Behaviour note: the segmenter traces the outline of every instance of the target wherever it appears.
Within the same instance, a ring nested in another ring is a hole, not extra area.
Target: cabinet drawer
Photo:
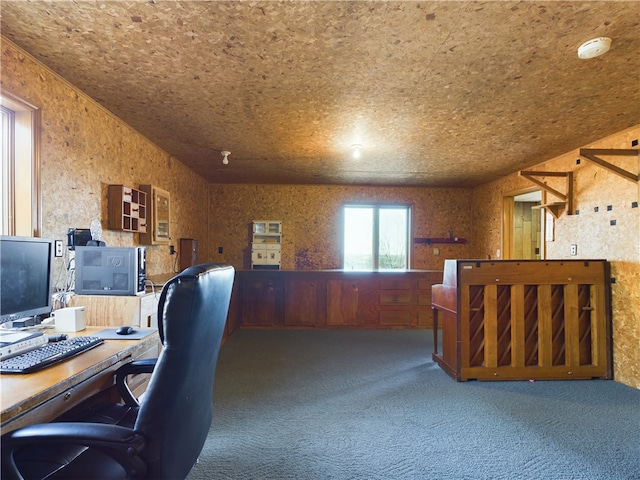
[[[380,281],[379,288],[382,290],[410,290],[413,288],[413,284],[412,280],[396,278],[390,279],[381,279]]]
[[[380,300],[379,304],[383,306],[388,305],[404,305],[408,306],[411,305],[412,296],[411,293],[380,293]]]
[[[409,326],[412,324],[413,314],[410,310],[399,311],[393,310],[379,311],[379,321],[380,325],[399,326]]]

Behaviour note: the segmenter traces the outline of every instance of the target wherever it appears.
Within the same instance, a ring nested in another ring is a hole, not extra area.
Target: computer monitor
[[[0,323],[5,323],[10,321],[23,320],[42,315],[49,315],[52,310],[54,241],[50,239],[32,237],[4,236],[0,237]]]

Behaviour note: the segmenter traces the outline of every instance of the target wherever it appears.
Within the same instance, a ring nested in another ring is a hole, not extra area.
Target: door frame
[[[507,260],[513,258],[514,220],[515,197],[532,192],[541,191],[541,203],[544,204],[546,200],[546,192],[537,187],[530,187],[528,188],[503,193],[502,211],[501,246],[502,250],[499,258]],[[541,248],[540,259],[546,259],[546,213],[543,209],[541,217],[541,239],[540,244]]]

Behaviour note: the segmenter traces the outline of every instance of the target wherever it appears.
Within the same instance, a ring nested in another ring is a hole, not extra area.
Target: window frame
[[[0,93],[0,106],[11,118],[10,125],[2,130],[3,137],[2,168],[2,233],[7,235],[40,236],[42,231],[42,219],[40,155],[41,150],[40,139],[41,112],[39,108],[5,90]],[[5,139],[5,134],[10,136]]]
[[[345,258],[346,260],[346,246],[345,229],[346,215],[345,213],[347,208],[370,208],[374,211],[372,228],[373,230],[373,268],[364,270],[352,270],[361,272],[374,271],[378,271],[389,272],[410,270],[412,258],[411,254],[413,214],[413,207],[411,204],[399,203],[377,202],[345,202],[341,208],[341,247],[342,267],[346,272]],[[406,234],[406,263],[404,269],[386,269],[380,270],[379,263],[380,236],[379,219],[379,214],[381,209],[396,209],[405,210],[407,215]]]

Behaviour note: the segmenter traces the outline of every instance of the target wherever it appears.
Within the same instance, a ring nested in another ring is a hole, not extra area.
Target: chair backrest
[[[200,454],[211,425],[213,410],[213,388],[215,368],[227,317],[234,276],[234,267],[220,264],[206,264],[190,267],[165,284],[160,297],[158,309],[158,323],[162,333],[164,347],[159,357],[140,407],[134,430],[148,439],[142,455],[148,467],[147,478],[158,479],[170,479],[185,478]]]

